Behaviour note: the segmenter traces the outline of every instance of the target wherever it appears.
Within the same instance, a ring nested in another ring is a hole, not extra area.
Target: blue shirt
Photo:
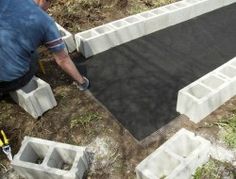
[[[53,19],[45,12],[32,0],[0,0],[0,81],[10,81],[18,78],[22,76],[29,70],[30,66],[30,62],[35,53],[37,48],[42,44],[46,44],[49,49],[53,52],[56,52],[64,49],[64,45],[61,39],[61,37]]]

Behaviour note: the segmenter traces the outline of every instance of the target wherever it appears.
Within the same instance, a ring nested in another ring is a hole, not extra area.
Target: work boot
[[[85,82],[81,84],[77,82],[75,82],[76,87],[81,91],[84,91],[88,89],[90,85],[90,84],[89,80],[85,77],[83,77],[85,81]]]

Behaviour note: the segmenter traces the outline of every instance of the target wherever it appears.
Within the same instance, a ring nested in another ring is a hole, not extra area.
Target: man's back
[[[35,54],[35,50],[44,42],[47,41],[47,29],[54,21],[39,7],[36,4],[33,0],[1,0],[0,3],[0,67],[0,81],[10,81],[18,78],[25,74],[29,69],[32,58]]]

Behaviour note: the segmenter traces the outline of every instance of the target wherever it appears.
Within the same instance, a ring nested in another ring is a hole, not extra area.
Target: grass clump
[[[82,8],[92,8],[90,7],[95,8],[101,7],[102,3],[101,0],[79,0],[78,2]]]
[[[228,146],[232,148],[236,148],[236,116],[234,113],[234,115],[227,119],[225,119],[217,123],[218,126],[222,129],[220,133],[219,132],[220,137]]]
[[[202,166],[197,168],[194,175],[193,174],[193,179],[221,179],[225,178],[230,179],[235,179],[236,175],[236,169],[230,164],[223,162],[212,159],[210,159],[207,163]]]
[[[103,118],[98,114],[100,113],[94,112],[96,113],[90,112],[83,114],[82,115],[73,117],[70,122],[70,127],[71,129],[79,126],[80,125],[84,128],[86,127],[93,121],[101,120]]]

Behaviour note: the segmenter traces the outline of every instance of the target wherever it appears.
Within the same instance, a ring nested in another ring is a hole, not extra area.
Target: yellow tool
[[[1,131],[1,134],[3,138],[3,142],[0,138],[0,148],[1,146],[3,151],[7,156],[7,157],[11,162],[12,158],[11,147],[10,147],[8,138],[7,138],[5,133],[2,129]]]
[[[40,68],[42,73],[45,74],[46,74],[45,68],[43,62],[42,61],[38,61],[39,65]]]

